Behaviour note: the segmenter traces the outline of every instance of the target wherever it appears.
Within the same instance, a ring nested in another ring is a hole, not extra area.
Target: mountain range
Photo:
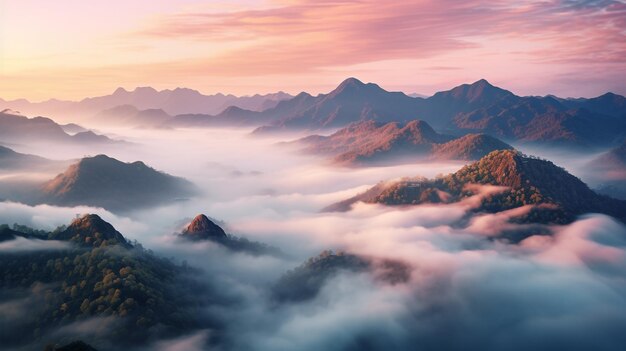
[[[294,96],[283,93],[238,98],[230,95],[203,95],[191,89],[181,89],[157,91],[148,87],[127,91],[119,87],[112,95],[84,99],[80,103],[54,100],[33,105],[22,99],[11,102],[0,101],[0,105],[32,114],[57,115],[66,110],[65,115],[80,116],[85,119],[100,122],[124,123],[135,126],[200,127],[256,127],[255,134],[285,131],[330,131],[345,127],[352,123],[370,120],[382,123],[394,122],[407,123],[416,119],[423,120],[437,130],[452,134],[483,133],[508,141],[573,145],[584,147],[602,147],[619,143],[626,137],[626,97],[610,93],[593,98],[566,99],[553,96],[519,96],[507,90],[494,86],[484,79],[437,93],[430,97],[408,96],[401,92],[390,92],[373,83],[364,83],[355,78],[348,78],[328,93],[314,96],[304,92]]]
[[[89,130],[79,130],[77,125],[60,125],[51,119],[44,117],[39,117],[29,118],[21,115],[16,112],[6,109],[0,112],[0,141],[8,143],[35,143],[44,144],[55,143],[78,144],[101,144],[118,144],[122,141],[113,140],[103,135],[97,134]],[[72,130],[77,132],[73,134],[68,133],[64,129]]]
[[[312,154],[329,155],[333,164],[348,165],[356,165],[380,163],[387,164],[404,160],[476,160],[495,150],[512,149],[513,147],[497,139],[484,134],[470,134],[457,138],[449,135],[439,134],[427,123],[420,120],[416,120],[403,124],[396,122],[383,123],[370,120],[351,124],[347,127],[343,128],[329,136],[313,135],[297,140],[291,143],[301,147],[303,152]]]
[[[280,101],[291,98],[291,95],[281,92],[263,95],[241,96],[219,94],[211,95],[205,95],[195,90],[184,88],[169,89],[159,91],[150,87],[138,87],[131,91],[119,87],[112,94],[96,97],[86,98],[79,101],[67,101],[52,99],[47,101],[34,103],[24,99],[8,101],[0,99],[0,108],[9,108],[30,115],[71,116],[75,118],[89,118],[101,111],[125,105],[131,105],[139,110],[154,109],[161,109],[166,113],[170,115],[197,113],[216,114],[231,106],[235,106],[253,111],[260,111],[273,107]]]
[[[405,123],[415,119],[424,120],[436,129],[457,134],[472,133],[485,133],[509,141],[535,142],[587,146],[603,146],[621,141],[626,135],[626,97],[610,93],[591,99],[564,99],[551,96],[518,96],[507,90],[496,87],[483,79],[470,84],[464,84],[447,91],[439,92],[428,98],[411,97],[399,92],[390,92],[373,83],[364,83],[354,78],[348,78],[330,93],[312,96],[304,92],[289,100],[282,101],[274,107],[261,112],[242,109],[225,110],[218,115],[197,114],[192,116],[175,116],[167,124],[171,126],[261,126],[254,131],[258,134],[294,130],[322,131],[345,127],[351,123],[370,120],[382,123],[394,122]]]
[[[428,203],[456,203],[476,194],[473,185],[501,186],[501,191],[482,198],[480,205],[473,210],[478,212],[495,213],[527,206],[529,211],[525,211],[514,220],[525,223],[570,223],[579,215],[587,213],[604,213],[624,221],[626,217],[626,202],[597,194],[579,179],[549,161],[526,156],[516,150],[499,150],[492,153],[450,175],[430,180],[419,178],[404,178],[399,180],[380,183],[367,191],[354,197],[327,207],[326,211],[338,211],[347,210],[358,201],[388,205],[412,205]]]

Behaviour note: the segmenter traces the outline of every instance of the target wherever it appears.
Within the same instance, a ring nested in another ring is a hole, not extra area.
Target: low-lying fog
[[[319,213],[321,208],[359,193],[381,180],[416,175],[431,177],[456,171],[463,165],[457,162],[364,168],[338,168],[325,165],[323,158],[299,155],[292,149],[276,144],[290,139],[250,137],[249,130],[104,130],[136,144],[111,150],[107,155],[126,162],[140,160],[156,169],[191,180],[204,191],[195,198],[123,216],[92,208],[62,208],[44,205],[32,207],[16,203],[0,203],[0,223],[21,223],[48,230],[71,221],[76,213],[98,213],[129,239],[134,239],[158,253],[205,269],[210,280],[242,299],[242,304],[219,312],[230,323],[227,332],[234,349],[279,350],[405,349],[470,349],[477,346],[484,350],[565,349],[609,349],[626,343],[626,228],[607,216],[589,215],[568,226],[553,227],[554,237],[532,237],[515,246],[488,239],[491,234],[507,227],[506,214],[474,216],[462,227],[457,221],[467,215],[472,203],[394,208],[360,204],[348,213]],[[354,253],[404,260],[412,269],[408,283],[389,286],[362,274],[342,275],[328,283],[315,300],[276,307],[269,303],[264,289],[283,273],[325,249],[346,250]],[[280,258],[232,253],[210,243],[183,243],[173,240],[173,234],[199,212],[223,222],[227,232],[280,247],[289,257]],[[201,350],[211,332],[207,330],[176,340],[163,340],[149,347],[165,350]],[[17,150],[55,159],[72,159],[94,154],[86,148],[23,147]],[[525,152],[544,157],[580,176],[587,158],[521,149]]]

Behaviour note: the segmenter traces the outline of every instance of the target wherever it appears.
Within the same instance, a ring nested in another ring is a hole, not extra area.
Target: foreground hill
[[[417,160],[476,160],[494,150],[507,149],[512,149],[511,146],[495,138],[481,134],[473,134],[458,138],[437,133],[426,122],[419,120],[414,120],[403,125],[396,122],[384,123],[372,121],[359,122],[342,129],[329,136],[322,136],[314,135],[297,140],[294,144],[303,146],[303,152],[315,154],[330,155],[334,164],[353,165],[379,163],[390,163],[404,159]]]
[[[577,215],[596,212],[607,214],[626,221],[626,202],[596,194],[583,182],[563,169],[548,161],[529,157],[513,150],[505,150],[493,152],[474,163],[464,167],[455,173],[432,180],[413,178],[379,184],[368,191],[345,201],[329,206],[326,210],[348,210],[353,203],[359,201],[389,205],[410,205],[428,203],[454,203],[473,195],[472,184],[499,186],[503,187],[501,192],[484,197],[479,207],[474,211],[494,213],[529,205],[529,211],[516,220],[523,222],[558,223],[567,223],[573,221]]]
[[[185,266],[179,266],[142,249],[139,245],[133,245],[109,224],[96,215],[86,215],[75,220],[66,228],[62,227],[46,235],[39,234],[37,242],[51,244],[51,249],[4,252],[0,257],[0,303],[8,303],[17,306],[15,312],[23,315],[19,322],[3,325],[0,335],[3,347],[14,349],[25,347],[42,350],[34,345],[53,345],[67,338],[71,340],[78,335],[90,344],[107,349],[127,349],[132,345],[143,345],[155,337],[178,336],[195,329],[202,323],[203,328],[211,328],[212,322],[201,318],[194,312],[196,308],[217,300],[218,296],[206,286],[195,281],[192,276],[198,273]],[[77,325],[95,320],[102,323],[98,333],[83,333]],[[27,233],[21,233],[22,238],[32,236]],[[60,249],[58,243],[66,243]]]
[[[71,165],[66,171],[42,185],[43,202],[65,206],[75,206],[79,205],[100,206],[109,210],[118,212],[153,206],[193,195],[196,189],[189,181],[160,172],[139,161],[131,163],[125,163],[104,155],[82,158],[78,163]]]
[[[204,214],[199,214],[185,227],[179,235],[182,239],[196,242],[203,241],[210,241],[223,246],[230,250],[238,252],[245,252],[254,255],[266,255],[285,256],[278,248],[272,247],[262,243],[251,241],[245,238],[241,238],[228,234],[219,226],[212,221]]]
[[[89,144],[110,144],[119,143],[119,141],[112,140],[105,136],[96,134],[90,131],[82,131],[72,135],[68,134],[64,129],[64,127],[58,124],[51,119],[43,117],[28,118],[10,110],[5,110],[0,113],[0,138],[3,142],[24,143],[49,143],[53,142],[58,143],[78,144],[82,145]]]

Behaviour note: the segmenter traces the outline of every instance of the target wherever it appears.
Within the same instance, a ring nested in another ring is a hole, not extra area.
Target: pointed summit
[[[353,77],[351,77],[346,79],[334,90],[328,94],[328,97],[333,98],[341,96],[354,95],[365,95],[361,97],[367,98],[369,93],[370,94],[386,93],[386,91],[381,88],[377,84],[371,83],[364,83],[358,79]]]
[[[198,214],[191,222],[183,231],[181,235],[186,238],[194,240],[212,239],[215,240],[226,239],[227,236],[223,229],[213,222],[204,214]]]
[[[132,247],[124,237],[109,223],[105,221],[96,214],[86,214],[81,217],[74,219],[70,225],[63,231],[54,234],[50,239],[70,241],[82,246],[90,246],[97,247],[115,245],[120,245],[128,248]]]

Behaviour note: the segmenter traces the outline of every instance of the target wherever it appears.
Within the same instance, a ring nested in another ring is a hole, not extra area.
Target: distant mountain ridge
[[[211,95],[205,95],[196,90],[184,88],[168,89],[159,91],[150,87],[138,87],[131,91],[119,87],[112,94],[103,96],[86,98],[79,101],[65,101],[53,99],[42,102],[32,103],[24,99],[8,101],[0,99],[0,108],[8,108],[32,115],[70,115],[76,117],[90,117],[101,111],[124,105],[131,105],[139,110],[154,109],[161,109],[169,115],[173,115],[195,113],[216,114],[231,106],[236,106],[245,109],[259,111],[273,107],[280,101],[291,98],[289,94],[282,92],[261,95],[241,96],[219,94]]]
[[[67,133],[64,129],[69,127],[60,125],[51,119],[44,117],[39,117],[29,118],[11,110],[4,110],[0,112],[0,138],[3,142],[30,143],[48,143],[53,142],[75,144],[112,144],[119,143],[122,141],[113,140],[105,136],[97,134],[88,130],[78,132],[72,135]],[[71,128],[76,130],[76,126]]]
[[[306,153],[328,155],[332,158],[333,164],[348,165],[353,165],[379,163],[392,163],[400,161],[404,158],[411,161],[422,160],[476,160],[495,150],[506,149],[512,149],[511,146],[495,138],[482,134],[472,134],[457,138],[435,132],[429,124],[420,120],[416,120],[403,124],[392,122],[386,123],[371,121],[353,123],[329,136],[323,136],[315,135],[296,140],[292,144],[304,146],[302,151]]]
[[[436,129],[458,133],[484,133],[509,141],[552,143],[585,146],[600,146],[612,144],[626,138],[626,98],[610,93],[591,99],[563,99],[552,97],[518,96],[507,90],[496,87],[483,79],[470,84],[464,84],[447,91],[439,92],[428,98],[412,97],[400,92],[389,92],[375,84],[362,82],[355,78],[348,78],[330,93],[313,96],[303,93],[290,100],[281,101],[276,107],[260,112],[244,110],[226,111],[218,115],[176,116],[167,124],[173,126],[197,127],[226,126],[261,126],[254,130],[256,134],[272,133],[294,130],[320,131],[345,127],[352,123],[370,120],[383,123],[392,122],[404,123],[416,119],[424,120]]]

